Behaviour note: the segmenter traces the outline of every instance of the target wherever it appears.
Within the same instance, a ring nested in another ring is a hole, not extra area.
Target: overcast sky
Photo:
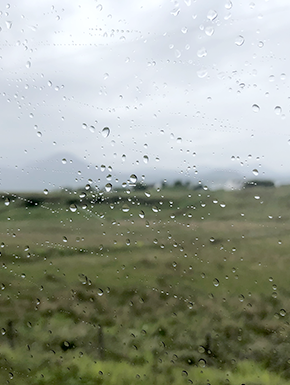
[[[271,170],[290,174],[289,84],[290,74],[289,22],[290,4],[288,0],[265,1],[193,0],[157,0],[51,1],[23,0],[9,4],[2,3],[0,23],[1,134],[1,166],[19,167],[50,157],[70,153],[91,164],[113,166],[113,173],[126,169],[149,173],[153,168],[180,171],[191,175],[196,170],[215,168],[259,169],[261,173]]]

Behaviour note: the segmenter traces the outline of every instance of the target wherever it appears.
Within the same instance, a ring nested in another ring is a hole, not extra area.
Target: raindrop
[[[87,124],[85,123],[83,123],[82,126],[83,129],[86,129],[87,128]]]
[[[113,191],[112,190],[112,184],[111,183],[107,183],[105,186],[106,193],[107,192]]]
[[[104,291],[100,288],[99,287],[97,294],[99,295],[97,296],[102,296],[104,293]]]
[[[79,280],[83,285],[87,284],[88,280],[87,276],[84,275],[86,274],[78,274],[78,278]]]
[[[29,68],[31,67],[31,62],[29,61],[26,62],[26,67]]]
[[[71,204],[69,207],[70,211],[72,212],[76,212],[77,210],[77,206],[75,204]]]
[[[261,199],[260,198],[260,196],[256,195],[253,197],[257,200]]]
[[[63,236],[63,242],[67,242],[68,241],[66,236]]]
[[[158,212],[158,208],[155,206],[153,206],[152,209],[153,212],[157,213]]]
[[[144,163],[146,163],[146,165],[149,161],[149,157],[146,155],[144,155],[143,158]]]
[[[141,210],[139,214],[139,217],[142,219],[144,219],[145,215],[144,211]]]
[[[280,115],[282,112],[282,108],[280,106],[276,106],[274,110],[276,115]]]
[[[206,365],[206,361],[204,359],[200,359],[198,362],[199,367],[205,367]]]
[[[210,242],[215,242],[215,238],[213,237],[211,237],[210,240]]]
[[[122,162],[125,162],[126,158],[126,155],[124,153],[122,156]]]
[[[260,111],[260,107],[256,104],[253,104],[252,106],[252,110],[256,113]]]
[[[135,174],[131,174],[130,178],[130,182],[132,183],[136,183],[137,181],[137,176]]]
[[[252,171],[255,176],[258,176],[259,172],[257,169],[253,169]]]
[[[104,76],[104,80],[105,80],[109,78],[109,74],[107,73],[105,73]]]
[[[180,8],[176,7],[178,8],[174,8],[171,12],[171,13],[173,16],[177,16],[180,12]]]
[[[106,166],[105,165],[101,165],[100,169],[101,169],[102,172],[104,172],[106,168]]]
[[[106,138],[110,135],[110,129],[108,127],[104,127],[102,131],[102,135],[105,139]]]
[[[7,207],[10,203],[10,199],[7,197],[6,196],[4,203]]]
[[[207,56],[207,50],[203,47],[197,51],[197,56],[201,58]]]
[[[5,22],[6,24],[7,29],[11,29],[12,25],[12,22],[11,21],[7,21]]]
[[[181,30],[182,33],[186,34],[188,31],[187,27],[183,27]]]
[[[229,0],[228,0],[225,5],[225,8],[228,10],[232,8],[232,2]]]
[[[238,46],[242,46],[244,43],[244,37],[240,35],[235,39],[235,44]]]
[[[125,212],[129,212],[130,209],[128,205],[126,204],[125,203],[122,207],[122,211]]]
[[[38,130],[37,135],[38,137],[42,137],[42,133],[39,131]]]
[[[216,277],[213,281],[213,285],[216,287],[220,286],[219,285],[219,281]]]
[[[63,165],[64,164],[68,163],[67,162],[67,161],[64,157],[62,160]]]
[[[208,73],[206,69],[204,68],[203,68],[199,70],[198,69],[197,74],[199,78],[203,78],[207,76]]]
[[[281,309],[280,312],[280,314],[283,318],[286,314],[286,310],[285,309]]]
[[[95,128],[92,124],[92,127],[91,125],[89,129],[91,133],[94,133],[95,132]]]
[[[209,26],[205,28],[205,34],[208,36],[212,36],[214,33],[214,28],[211,26]]]
[[[216,11],[214,10],[210,10],[207,15],[207,18],[211,21],[213,21],[218,15]]]
[[[22,273],[21,276],[21,278],[26,278],[26,277],[25,273]]]
[[[220,202],[220,207],[223,208],[227,207],[226,206],[226,204],[222,202],[221,204]]]
[[[49,192],[48,189],[44,189],[43,193],[46,195],[48,195]]]

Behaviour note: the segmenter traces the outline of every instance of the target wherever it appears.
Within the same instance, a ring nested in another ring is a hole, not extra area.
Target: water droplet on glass
[[[201,58],[207,56],[207,50],[203,47],[197,51],[197,56]]]
[[[10,199],[7,197],[6,196],[4,203],[7,207],[10,203]]]
[[[210,242],[215,242],[215,238],[213,237],[211,237],[210,240]]]
[[[135,174],[131,174],[130,178],[130,182],[132,183],[136,183],[137,181],[137,176]]]
[[[101,165],[100,169],[101,169],[102,172],[104,172],[106,168],[106,166],[105,165]]]
[[[253,169],[252,171],[255,176],[258,176],[259,172],[257,169]]]
[[[286,310],[285,309],[281,309],[280,311],[280,315],[284,317],[286,314]]]
[[[75,204],[71,204],[69,207],[70,211],[72,212],[76,212],[77,210],[77,206]]]
[[[216,11],[214,10],[209,10],[208,15],[207,13],[207,18],[211,21],[213,21],[218,15]]]
[[[274,110],[276,115],[280,115],[282,111],[282,108],[280,106],[276,106]]]
[[[100,288],[99,287],[97,294],[99,295],[97,296],[102,296],[104,293],[104,291]]]
[[[78,274],[78,278],[79,280],[83,285],[87,284],[88,280],[87,276],[84,275],[86,274]]]
[[[102,135],[105,139],[106,138],[108,137],[110,133],[110,129],[108,127],[104,127],[102,131]]]
[[[220,202],[220,207],[223,208],[227,207],[226,206],[226,204],[222,202],[221,204]]]
[[[64,164],[68,163],[67,162],[67,161],[64,157],[62,160],[63,165]]]
[[[43,193],[46,195],[48,195],[49,192],[48,189],[44,189]]]
[[[107,183],[105,186],[105,188],[106,192],[110,192],[112,189],[112,184],[111,183]]]
[[[204,31],[206,32],[204,33],[208,36],[212,36],[213,35],[215,30],[214,29],[212,26],[207,26],[209,27],[206,27]]]
[[[155,206],[153,206],[152,209],[153,212],[157,213],[158,212],[158,208]]]
[[[188,31],[187,27],[183,27],[181,30],[182,33],[186,34]]]
[[[229,0],[225,3],[225,8],[228,10],[232,8],[232,2]]]
[[[86,129],[87,128],[87,124],[85,123],[83,123],[82,126],[83,129]]]
[[[242,46],[244,43],[244,37],[240,35],[235,39],[235,44],[238,46]]]
[[[206,365],[206,361],[204,359],[200,359],[198,362],[199,367],[203,367],[203,369]]]
[[[256,195],[253,197],[257,200],[261,199],[260,198],[260,196]]]
[[[37,135],[38,137],[42,137],[42,133],[39,131],[38,130]]]
[[[207,76],[208,72],[207,73],[207,69],[203,68],[199,70],[198,69],[197,74],[199,78],[203,78]]]
[[[66,236],[63,236],[63,242],[67,242],[68,241]]]
[[[252,110],[256,113],[260,111],[260,107],[256,104],[253,104],[252,106]]]
[[[26,62],[26,67],[29,68],[31,67],[31,62],[29,61]]]
[[[95,128],[92,124],[92,127],[91,125],[89,129],[91,133],[94,133],[95,132]]]
[[[25,273],[22,273],[21,276],[21,278],[25,278],[26,277]]]
[[[7,29],[11,29],[12,25],[12,22],[11,21],[7,21],[5,22]]]
[[[129,212],[130,209],[128,205],[126,204],[125,203],[122,207],[122,211],[125,212]]]
[[[275,76],[274,75],[270,75],[269,77],[269,81],[272,82],[274,82],[275,78]]]
[[[139,217],[142,219],[144,219],[145,215],[144,211],[141,210],[139,214]]]
[[[143,158],[144,163],[146,163],[146,165],[149,161],[149,157],[146,155],[144,155]]]
[[[220,286],[219,285],[219,281],[216,277],[213,281],[213,285],[216,287]]]
[[[173,16],[177,16],[180,12],[180,8],[177,7],[175,8],[171,11],[171,13]]]

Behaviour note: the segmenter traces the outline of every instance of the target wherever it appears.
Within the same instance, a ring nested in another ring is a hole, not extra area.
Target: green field
[[[184,187],[101,193],[90,190],[53,192],[47,194],[2,194],[0,225],[1,266],[0,275],[0,347],[1,383],[34,384],[207,384],[272,384],[290,384],[290,280],[290,186],[284,186],[277,188],[255,187],[229,192],[204,189],[191,190]]]

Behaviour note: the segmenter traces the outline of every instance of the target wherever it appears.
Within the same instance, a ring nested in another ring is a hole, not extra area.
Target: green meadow
[[[290,186],[275,187],[250,187],[235,191],[211,191],[206,188],[196,190],[180,186],[156,189],[112,191],[108,193],[89,190],[51,192],[44,194],[3,194],[0,209],[0,347],[1,383],[34,384],[145,384],[184,384],[281,385],[290,383],[290,279]]]

